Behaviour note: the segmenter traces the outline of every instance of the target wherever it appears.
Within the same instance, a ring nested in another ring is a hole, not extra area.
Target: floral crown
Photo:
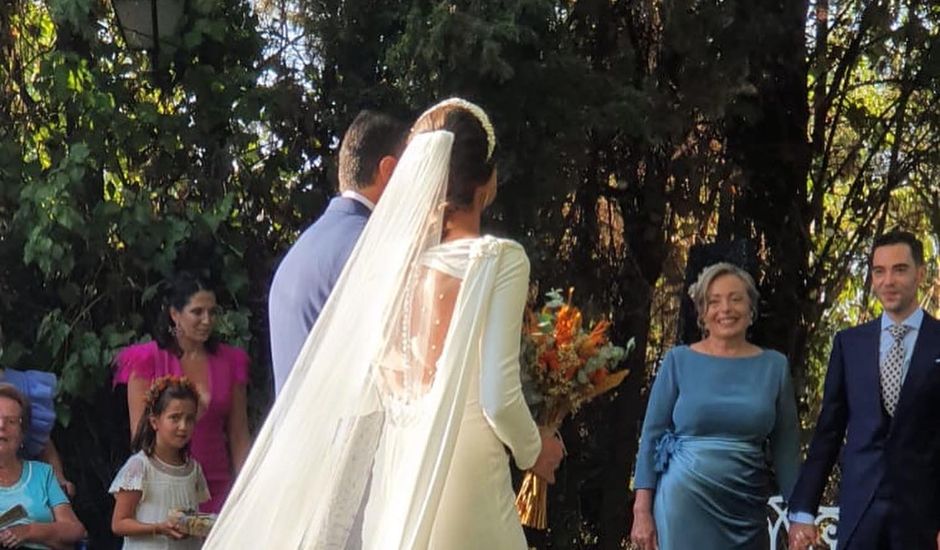
[[[486,112],[479,106],[462,98],[454,97],[442,101],[425,111],[419,118],[419,120],[431,112],[440,108],[451,106],[463,109],[469,112],[479,121],[485,132],[487,137],[487,151],[486,162],[490,161],[494,152],[496,141],[495,132],[492,124]]]
[[[181,376],[167,375],[155,379],[148,390],[145,396],[145,404],[148,411],[153,409],[153,408],[163,393],[169,388],[174,386],[189,389],[196,395],[196,387],[187,377]]]

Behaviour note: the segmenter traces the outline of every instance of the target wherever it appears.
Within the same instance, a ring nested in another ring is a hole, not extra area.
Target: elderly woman
[[[0,368],[0,382],[10,384],[23,394],[31,405],[30,410],[31,422],[28,430],[24,431],[23,451],[21,455],[25,458],[39,460],[47,463],[52,467],[58,481],[69,497],[74,496],[74,485],[66,479],[61,458],[50,436],[55,420],[54,396],[56,387],[56,377],[53,373],[31,370],[17,370]],[[2,334],[0,334],[0,345],[2,345]]]
[[[747,340],[747,329],[755,320],[758,294],[750,274],[729,263],[717,263],[705,269],[690,290],[704,338],[690,346],[678,346],[667,352],[652,388],[643,427],[635,475],[636,496],[631,540],[644,550],[682,550],[692,548],[755,549],[768,547],[765,511],[773,477],[784,495],[789,496],[798,471],[798,418],[786,357],[774,351],[761,349]]]
[[[29,401],[13,386],[4,382],[0,387],[0,514],[20,505],[24,510],[26,516],[0,532],[0,548],[70,548],[85,535],[85,529],[75,515],[50,466],[44,463],[20,459],[18,454],[25,444],[25,435],[29,429],[31,417]]]

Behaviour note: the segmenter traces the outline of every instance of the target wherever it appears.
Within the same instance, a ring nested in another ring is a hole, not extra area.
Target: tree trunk
[[[807,137],[808,111],[806,47],[804,37],[804,17],[808,6],[806,1],[766,0],[762,1],[764,13],[776,19],[778,35],[766,37],[768,44],[778,44],[755,55],[751,80],[758,92],[750,100],[757,116],[737,118],[729,126],[729,152],[742,170],[745,184],[739,205],[749,223],[736,238],[755,238],[763,247],[762,255],[764,263],[759,284],[762,296],[759,319],[755,326],[755,340],[760,344],[780,351],[787,355],[795,372],[803,372],[807,352],[807,326],[804,320],[815,300],[807,286],[811,246],[809,219],[803,214],[807,209],[807,181],[810,165],[810,150]]]

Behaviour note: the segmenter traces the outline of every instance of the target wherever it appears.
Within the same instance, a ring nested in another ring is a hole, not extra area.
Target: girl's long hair
[[[145,397],[145,409],[139,421],[135,435],[131,443],[132,452],[144,451],[147,456],[153,456],[156,440],[156,432],[150,422],[151,417],[159,417],[173,399],[190,400],[198,407],[199,400],[197,391],[193,383],[184,377],[164,376],[154,380]],[[189,441],[181,450],[183,458],[188,457],[189,449]]]

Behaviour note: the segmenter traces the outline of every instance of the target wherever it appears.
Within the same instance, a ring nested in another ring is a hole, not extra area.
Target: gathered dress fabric
[[[677,346],[666,354],[652,388],[642,433],[635,477],[635,489],[654,489],[653,510],[660,550],[684,550],[692,548],[756,550],[769,547],[765,503],[776,485],[787,499],[798,474],[798,425],[794,394],[785,356],[766,349],[756,356],[735,358],[706,355],[685,346]]]
[[[246,384],[248,379],[248,355],[240,348],[219,343],[215,353],[208,356],[208,377],[209,391],[208,402],[202,401],[206,396],[201,396],[199,416],[194,429],[190,447],[191,456],[202,466],[212,498],[199,507],[201,512],[218,513],[231,488],[233,480],[233,470],[226,428],[232,404],[233,393],[237,384]],[[178,357],[170,351],[159,348],[154,341],[130,346],[121,351],[116,358],[115,384],[126,384],[132,375],[151,381],[165,375],[183,376],[183,371]]]

